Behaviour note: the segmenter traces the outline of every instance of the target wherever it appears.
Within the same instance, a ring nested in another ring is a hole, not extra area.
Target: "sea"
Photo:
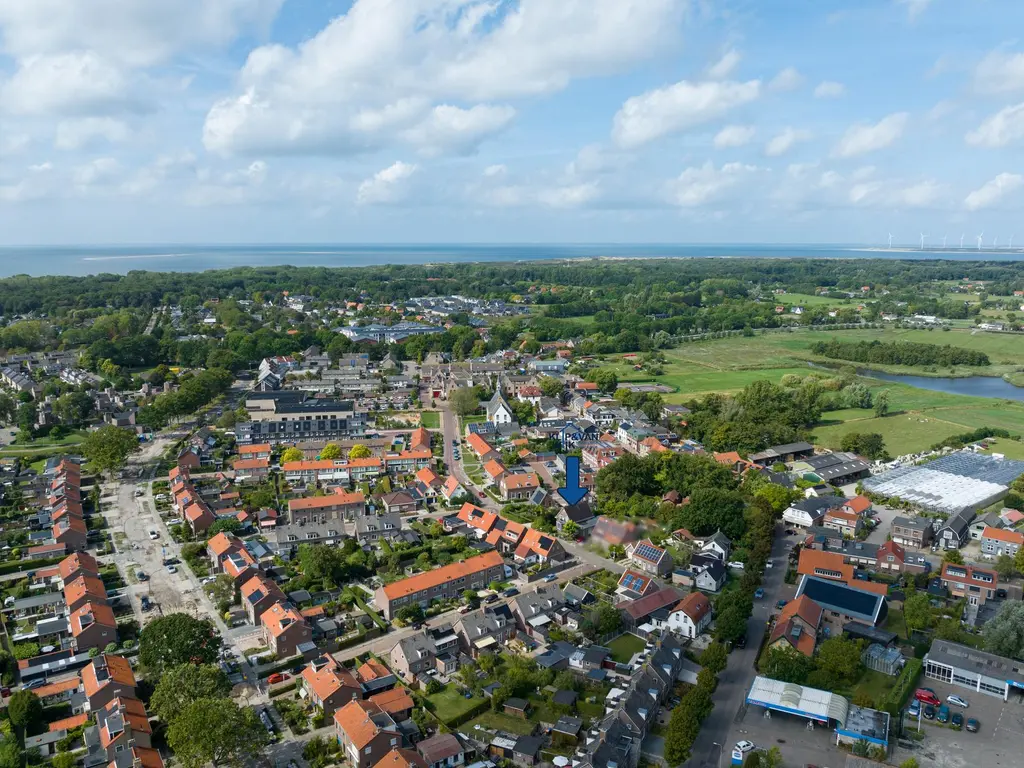
[[[265,245],[99,246],[0,246],[0,277],[58,275],[123,274],[133,271],[190,272],[246,266],[261,267],[287,265],[297,266],[356,267],[392,264],[462,263],[580,259],[685,258],[863,258],[985,260],[1011,261],[1024,259],[1024,249],[933,249],[891,248],[861,245],[769,244],[691,244],[683,245],[661,244],[550,244],[497,245],[493,244],[332,245],[272,244]]]

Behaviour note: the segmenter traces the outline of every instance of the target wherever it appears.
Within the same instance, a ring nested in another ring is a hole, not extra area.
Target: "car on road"
[[[735,645],[737,648],[744,649],[746,648],[747,639],[745,634],[742,635],[736,640]]]
[[[134,496],[139,497],[143,496],[145,492],[144,491],[143,489],[136,489],[134,493]]]
[[[166,569],[168,573],[173,574],[177,573],[178,569],[175,565],[168,565]]]
[[[271,675],[267,678],[267,682],[272,685],[283,682],[291,677],[287,673],[279,672]]]
[[[149,576],[142,570],[138,570],[135,575],[138,581],[144,582],[149,580]]]
[[[142,596],[140,600],[141,608],[143,612],[148,612],[152,608],[150,600],[147,596]]]
[[[486,494],[484,492],[480,491],[478,491],[478,494],[481,499],[485,499],[486,498]]]
[[[519,594],[519,590],[515,587],[511,587],[503,591],[502,595],[507,598],[513,597]]]
[[[755,590],[754,597],[755,599],[759,600],[763,598],[765,593],[763,588],[759,588]]]
[[[959,712],[954,712],[951,716],[951,722],[952,726],[959,730],[963,728],[964,722],[963,715]]]
[[[978,720],[974,718],[968,718],[966,722],[966,731],[973,733],[977,733],[980,727],[980,724]]]
[[[545,576],[543,580],[545,582],[552,582],[556,580],[558,575],[554,574],[550,574],[546,576]]]
[[[149,532],[149,537],[151,540],[155,540],[159,539],[159,534],[155,529],[151,529]]]
[[[924,718],[930,720],[934,720],[936,715],[936,710],[934,706],[930,704],[925,706],[923,714]]]
[[[772,560],[768,560],[765,564],[765,568],[767,569],[771,569],[775,566]]]
[[[784,607],[789,602],[785,599],[781,599],[776,602],[775,607],[776,609],[780,609]]]
[[[741,740],[735,744],[735,749],[739,751],[744,754],[751,751],[756,748],[753,742],[746,740]]]
[[[969,708],[969,704],[967,700],[957,695],[948,695],[946,701],[947,703],[953,705],[964,708]]]

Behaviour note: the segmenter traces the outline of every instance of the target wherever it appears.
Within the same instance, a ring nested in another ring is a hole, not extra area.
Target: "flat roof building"
[[[924,672],[926,677],[1001,698],[1006,702],[1011,688],[1024,689],[1024,663],[944,640],[936,639],[925,657]]]

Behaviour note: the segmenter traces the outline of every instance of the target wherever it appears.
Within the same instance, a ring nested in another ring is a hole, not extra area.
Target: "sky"
[[[1011,235],[1024,247],[1024,40],[1024,3],[1012,0],[269,0],[0,0],[0,244],[267,243],[860,243],[930,244],[1008,245]]]

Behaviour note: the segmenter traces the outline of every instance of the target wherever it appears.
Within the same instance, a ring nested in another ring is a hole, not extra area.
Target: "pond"
[[[953,394],[1024,401],[1024,388],[1017,387],[1001,378],[997,377],[976,376],[959,378],[943,377],[931,377],[910,375],[892,374],[867,369],[858,371],[859,375],[892,382],[905,384],[919,388]]]

